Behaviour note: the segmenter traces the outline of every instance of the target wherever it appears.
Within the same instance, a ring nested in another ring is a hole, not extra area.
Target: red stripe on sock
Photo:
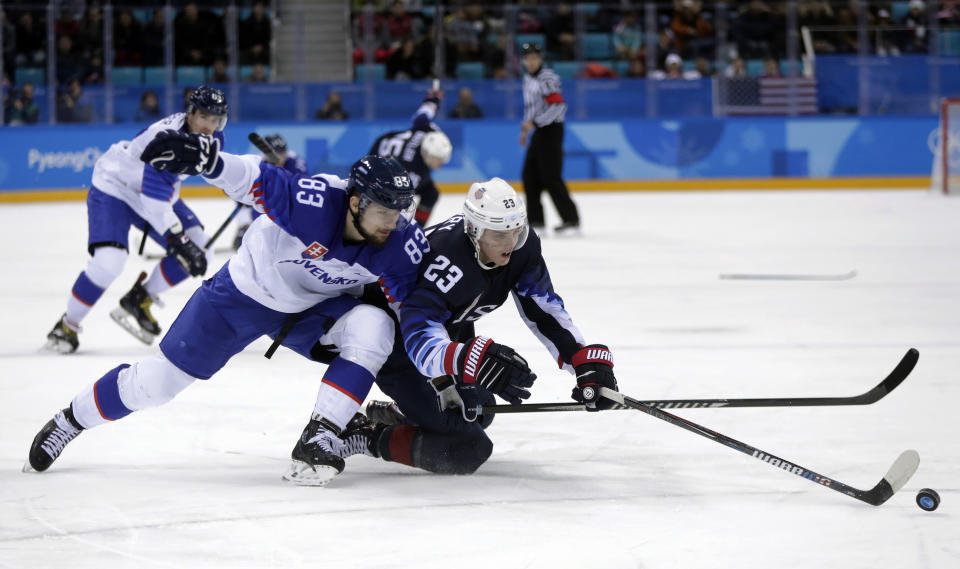
[[[94,303],[89,303],[83,299],[78,296],[75,292],[71,291],[72,296],[75,298],[84,305],[92,307]]]
[[[95,404],[97,408],[98,412],[102,418],[108,421],[112,421],[114,420],[105,416],[101,408],[97,392],[96,384],[94,384],[93,389],[93,393]]]
[[[397,425],[390,434],[388,447],[391,460],[403,464],[414,467],[412,455],[412,443],[414,438],[417,433],[417,427],[412,425]]]
[[[343,388],[330,381],[326,378],[323,378],[321,383],[326,384],[346,395],[350,398],[360,404],[363,402],[356,396],[350,392]]]

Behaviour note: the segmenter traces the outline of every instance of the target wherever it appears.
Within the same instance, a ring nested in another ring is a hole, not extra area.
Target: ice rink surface
[[[922,463],[911,481],[884,505],[876,508],[784,472],[637,411],[501,415],[489,429],[495,444],[493,457],[472,477],[437,476],[365,457],[350,457],[345,472],[325,488],[294,487],[281,481],[292,446],[309,416],[324,367],[283,349],[269,362],[262,355],[269,342],[257,341],[210,381],[193,386],[168,405],[83,433],[46,474],[20,473],[33,434],[82,387],[121,362],[132,362],[155,353],[115,325],[107,314],[149,262],[135,257],[87,318],[78,354],[64,357],[39,350],[86,261],[85,204],[0,205],[2,255],[0,355],[0,567],[365,568],[859,568],[960,568],[960,412],[960,202],[917,190],[577,194],[586,230],[580,239],[545,237],[544,249],[556,288],[586,339],[611,346],[622,391],[640,399],[743,397],[845,396],[861,393],[881,380],[910,346],[920,349],[919,365],[902,386],[877,404],[857,407],[680,410],[676,414],[858,488],[870,489],[905,448],[919,451]],[[554,364],[508,304],[479,324],[478,330],[519,350],[539,373],[532,401],[567,401],[574,380]],[[841,282],[720,280],[724,273],[840,275],[854,269],[857,275]],[[199,281],[190,280],[168,294],[157,318],[168,327]],[[190,201],[210,229],[233,209],[227,199]],[[913,499],[923,486],[938,490],[944,502],[935,513],[921,511]],[[433,219],[437,221],[458,209],[459,196],[444,194]]]

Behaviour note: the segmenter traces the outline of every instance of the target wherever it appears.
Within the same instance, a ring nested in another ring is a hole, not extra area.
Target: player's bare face
[[[205,113],[201,111],[195,111],[187,114],[187,122],[188,130],[192,133],[199,133],[207,135],[212,135],[217,129],[221,120],[219,116]]]
[[[381,246],[385,244],[391,233],[396,229],[401,212],[395,209],[391,209],[375,203],[370,203],[360,215],[359,219],[361,231],[365,239],[376,246]]]
[[[523,56],[522,60],[523,64],[529,73],[533,74],[540,68],[543,62],[543,59],[541,55],[534,53],[530,53]]]
[[[518,228],[510,230],[485,230],[478,241],[479,249],[479,259],[481,263],[486,264],[494,263],[497,266],[504,266],[508,264],[515,248],[525,228]]]
[[[439,168],[445,164],[442,158],[436,157],[431,155],[427,155],[424,160],[426,164],[431,170],[435,170]]]

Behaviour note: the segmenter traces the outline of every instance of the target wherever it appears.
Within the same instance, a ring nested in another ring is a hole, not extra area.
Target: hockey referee
[[[554,71],[543,67],[543,58],[539,44],[522,44],[521,54],[523,63],[528,73],[523,80],[524,118],[519,144],[527,146],[527,134],[533,131],[525,158],[522,175],[529,223],[535,230],[542,230],[544,226],[544,213],[540,198],[543,188],[548,191],[561,218],[561,224],[553,229],[558,234],[578,231],[580,224],[577,208],[562,177],[563,157],[564,119],[567,107],[560,88],[560,79]]]

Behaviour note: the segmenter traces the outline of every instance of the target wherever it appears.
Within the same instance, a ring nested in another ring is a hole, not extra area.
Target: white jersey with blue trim
[[[150,125],[132,139],[120,141],[112,145],[95,163],[92,180],[93,186],[103,192],[124,202],[161,234],[173,227],[179,221],[173,210],[173,204],[179,201],[181,182],[189,176],[160,172],[140,160],[140,155],[146,146],[158,133],[169,129],[185,131],[186,114],[181,112],[170,115]],[[214,135],[223,144],[223,132],[218,132]]]
[[[404,300],[415,282],[419,263],[430,247],[423,232],[415,223],[394,231],[382,247],[359,243],[344,243],[343,235],[347,220],[348,199],[345,180],[333,175],[320,174],[313,176],[298,175],[263,161],[258,156],[221,153],[225,166],[217,178],[207,178],[208,182],[221,188],[234,200],[249,204],[262,213],[246,232],[241,247],[227,265],[231,278],[242,293],[269,308],[286,313],[298,313],[322,301],[346,294],[360,296],[364,284],[378,282],[394,309]]]

